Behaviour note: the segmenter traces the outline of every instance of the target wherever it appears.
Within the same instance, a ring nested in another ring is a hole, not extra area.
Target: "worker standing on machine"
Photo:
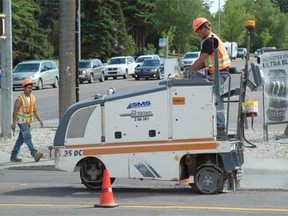
[[[201,53],[199,57],[190,67],[185,70],[188,72],[192,72],[197,71],[206,67],[208,68],[209,75],[213,76],[215,71],[214,64],[214,49],[218,50],[219,71],[220,95],[224,92],[224,83],[229,74],[221,72],[229,72],[229,67],[231,63],[229,56],[224,46],[222,41],[217,36],[217,35],[212,32],[211,23],[206,19],[202,17],[198,17],[193,21],[192,26],[194,34],[195,34],[202,39],[201,46]],[[217,136],[225,136],[225,121],[224,106],[223,99],[218,95],[216,99],[217,101]]]

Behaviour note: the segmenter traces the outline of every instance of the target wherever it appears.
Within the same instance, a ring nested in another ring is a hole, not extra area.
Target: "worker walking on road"
[[[186,70],[192,72],[197,71],[206,67],[208,68],[209,75],[213,76],[215,71],[214,64],[214,52],[213,54],[214,49],[218,49],[219,64],[219,68],[220,96],[224,91],[224,83],[229,74],[221,72],[229,72],[229,67],[231,63],[229,56],[224,46],[222,41],[217,37],[217,35],[212,32],[211,23],[206,19],[202,17],[198,17],[193,21],[192,25],[193,31],[196,35],[202,39],[201,48],[201,52],[200,57]],[[217,136],[225,136],[225,121],[224,106],[223,99],[219,96],[216,98],[217,102]],[[214,44],[214,47],[211,46]]]
[[[22,162],[22,159],[17,156],[23,143],[25,143],[29,149],[31,154],[36,162],[37,162],[43,157],[43,153],[38,152],[35,148],[32,142],[32,139],[30,131],[30,125],[33,119],[33,114],[39,122],[41,127],[44,127],[43,123],[38,112],[36,108],[36,104],[35,97],[31,94],[33,87],[33,82],[28,77],[21,83],[24,90],[23,94],[19,95],[16,100],[14,105],[13,116],[12,115],[13,121],[11,128],[15,132],[16,124],[17,123],[20,130],[18,138],[11,153],[10,162]]]

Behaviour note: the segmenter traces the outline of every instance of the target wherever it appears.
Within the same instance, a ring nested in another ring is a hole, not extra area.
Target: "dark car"
[[[142,65],[135,68],[135,80],[139,80],[140,78],[144,78],[148,79],[151,78],[155,78],[160,79],[163,72],[163,69],[162,69],[160,60],[156,59],[147,59],[145,60],[144,60]]]
[[[238,48],[237,51],[237,58],[242,58],[242,59],[246,58],[247,53],[247,49],[245,48]]]

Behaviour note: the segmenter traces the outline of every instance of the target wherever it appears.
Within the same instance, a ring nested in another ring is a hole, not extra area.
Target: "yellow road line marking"
[[[221,207],[201,206],[174,206],[170,205],[160,206],[156,206],[142,205],[144,206],[138,205],[121,205],[119,207],[125,208],[129,208],[150,209],[184,209],[205,210],[215,210],[236,211],[241,211],[262,212],[288,212],[288,208],[256,208],[248,207],[250,208],[244,207]],[[0,207],[94,207],[94,205],[90,204],[23,204],[19,203],[19,204],[14,203],[10,204],[0,203]]]

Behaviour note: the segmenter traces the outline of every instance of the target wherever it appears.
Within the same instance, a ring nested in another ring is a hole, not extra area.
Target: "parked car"
[[[261,49],[257,49],[254,53],[254,57],[256,58],[260,56],[261,54]]]
[[[1,69],[0,71],[0,89],[1,87]]]
[[[137,66],[141,66],[144,60],[149,59],[154,59],[161,60],[159,56],[160,55],[156,55],[152,54],[154,55],[143,55],[139,56],[136,60]]]
[[[151,78],[155,78],[160,79],[162,75],[164,72],[162,69],[161,65],[161,61],[157,59],[148,59],[144,60],[142,65],[135,68],[135,80],[139,80],[140,78],[144,78],[148,79]]]
[[[25,78],[29,78],[33,80],[35,88],[39,90],[43,88],[44,86],[51,85],[54,87],[52,88],[57,88],[58,86],[59,75],[59,71],[54,62],[50,60],[33,60],[29,61],[25,61],[18,63],[13,71],[13,90],[15,90],[15,88],[22,88],[22,82]]]
[[[96,80],[98,80],[101,82],[105,81],[104,80],[104,67],[102,61],[99,59],[89,59],[87,60],[83,60],[79,61],[79,82],[82,83],[85,81],[88,81],[88,83],[92,83]]]
[[[134,70],[136,66],[136,64],[132,56],[120,56],[118,57],[113,57],[109,59],[108,63],[104,68],[104,76],[106,81],[109,77],[113,77],[113,79],[117,79],[117,77],[122,77],[127,80],[128,76],[134,74]]]
[[[242,59],[246,58],[247,53],[247,49],[245,48],[240,47],[240,48],[237,49],[237,58],[242,58]]]
[[[185,67],[187,67],[191,66],[194,62],[194,61],[198,59],[200,55],[200,51],[195,51],[197,52],[189,52],[185,53],[181,60],[180,66],[182,71]]]
[[[263,54],[265,52],[272,51],[276,50],[276,47],[262,47],[261,50],[261,54]]]

